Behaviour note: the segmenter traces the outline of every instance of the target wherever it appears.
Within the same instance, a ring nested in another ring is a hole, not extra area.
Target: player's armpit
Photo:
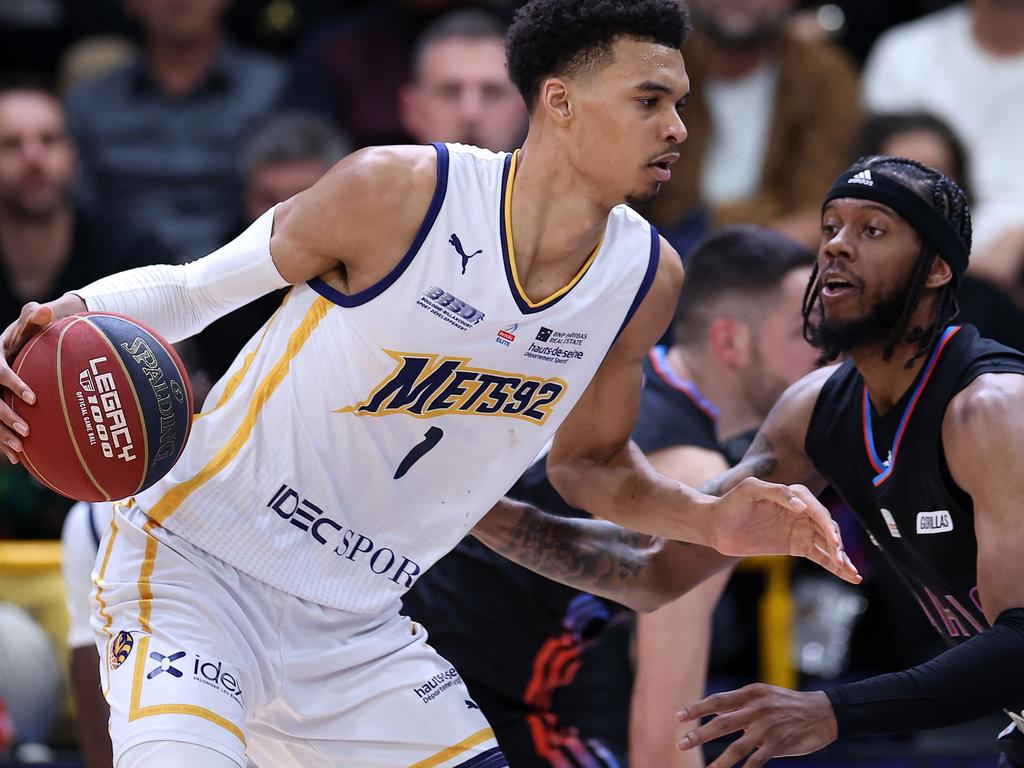
[[[1024,376],[1010,373],[981,375],[953,399],[947,409],[942,428],[943,447],[953,481],[971,496],[974,512],[974,523],[978,554],[977,569],[979,596],[986,619],[991,623],[1006,610],[1024,607],[1024,560],[1019,556],[1024,549],[1024,528],[1020,524],[1020,509],[1024,492]]]
[[[510,499],[502,499],[470,532],[492,550],[530,570],[571,587],[613,600],[634,610],[645,612],[656,610],[735,561],[708,548],[660,539],[626,529],[606,521],[561,517]]]

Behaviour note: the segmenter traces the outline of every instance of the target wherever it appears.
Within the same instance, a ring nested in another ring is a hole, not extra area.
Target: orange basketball
[[[190,431],[193,406],[192,394],[186,371],[173,348],[156,333],[130,318],[108,313],[82,313],[55,322],[31,339],[15,358],[12,369],[36,394],[36,402],[30,406],[6,391],[4,400],[28,423],[30,434],[23,439],[22,463],[39,481],[64,496],[80,501],[108,501],[131,497],[163,477],[180,457]]]

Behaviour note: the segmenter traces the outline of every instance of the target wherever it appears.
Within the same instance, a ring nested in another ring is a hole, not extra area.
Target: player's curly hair
[[[548,77],[562,74],[573,75],[605,61],[616,38],[624,37],[653,42],[676,48],[681,47],[691,27],[688,13],[678,0],[530,0],[518,11],[506,37],[506,47],[509,74],[532,113],[537,100],[541,83]]]
[[[840,175],[851,176],[865,170],[891,178],[914,191],[949,221],[969,251],[972,243],[972,222],[967,196],[955,182],[938,170],[909,159],[882,155],[861,158]],[[902,340],[917,344],[915,353],[907,363],[909,369],[918,358],[930,352],[947,326],[960,313],[956,298],[958,283],[956,276],[943,287],[938,297],[932,322],[927,328],[909,327],[914,312],[920,302],[931,266],[940,254],[926,242],[922,242],[922,249],[915,266],[905,304],[885,343],[883,358],[889,361]],[[814,315],[820,322],[822,286],[816,262],[803,301],[804,337],[811,343],[816,337]],[[830,362],[839,357],[840,350],[825,348],[820,362]]]

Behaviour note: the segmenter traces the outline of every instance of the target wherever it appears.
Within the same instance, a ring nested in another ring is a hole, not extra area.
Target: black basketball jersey
[[[941,429],[948,402],[982,373],[1024,373],[1024,354],[981,337],[971,325],[948,327],[906,394],[883,415],[876,414],[862,378],[850,359],[843,363],[825,383],[815,405],[805,440],[807,454],[823,477],[840,494],[909,588],[935,628],[952,644],[980,632],[987,627],[978,596],[976,567],[977,551],[971,498],[953,482],[945,457]]]

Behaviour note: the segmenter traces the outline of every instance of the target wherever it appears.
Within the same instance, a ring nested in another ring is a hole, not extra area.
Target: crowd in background
[[[47,300],[113,271],[139,265],[190,261],[216,249],[274,204],[306,188],[347,153],[370,145],[454,140],[501,152],[518,146],[526,132],[527,111],[505,73],[501,33],[519,4],[514,0],[349,0],[0,0],[0,324],[11,322],[26,301]],[[1024,144],[1019,139],[1024,109],[1024,8],[1011,0],[841,0],[830,4],[793,0],[691,0],[695,30],[683,51],[693,90],[683,115],[689,134],[672,179],[644,213],[683,255],[722,224],[752,223],[770,226],[813,248],[819,239],[820,200],[835,174],[859,156],[882,153],[907,156],[938,168],[960,183],[972,199],[975,251],[961,297],[961,317],[1002,342],[1024,350]],[[19,467],[0,466],[0,539],[58,539],[70,502],[44,489]],[[182,347],[198,399],[228,368],[242,343],[270,316],[281,297],[272,295],[220,321]],[[875,593],[888,600],[883,573]],[[872,571],[865,548],[862,571]],[[889,658],[893,669],[908,660]]]

